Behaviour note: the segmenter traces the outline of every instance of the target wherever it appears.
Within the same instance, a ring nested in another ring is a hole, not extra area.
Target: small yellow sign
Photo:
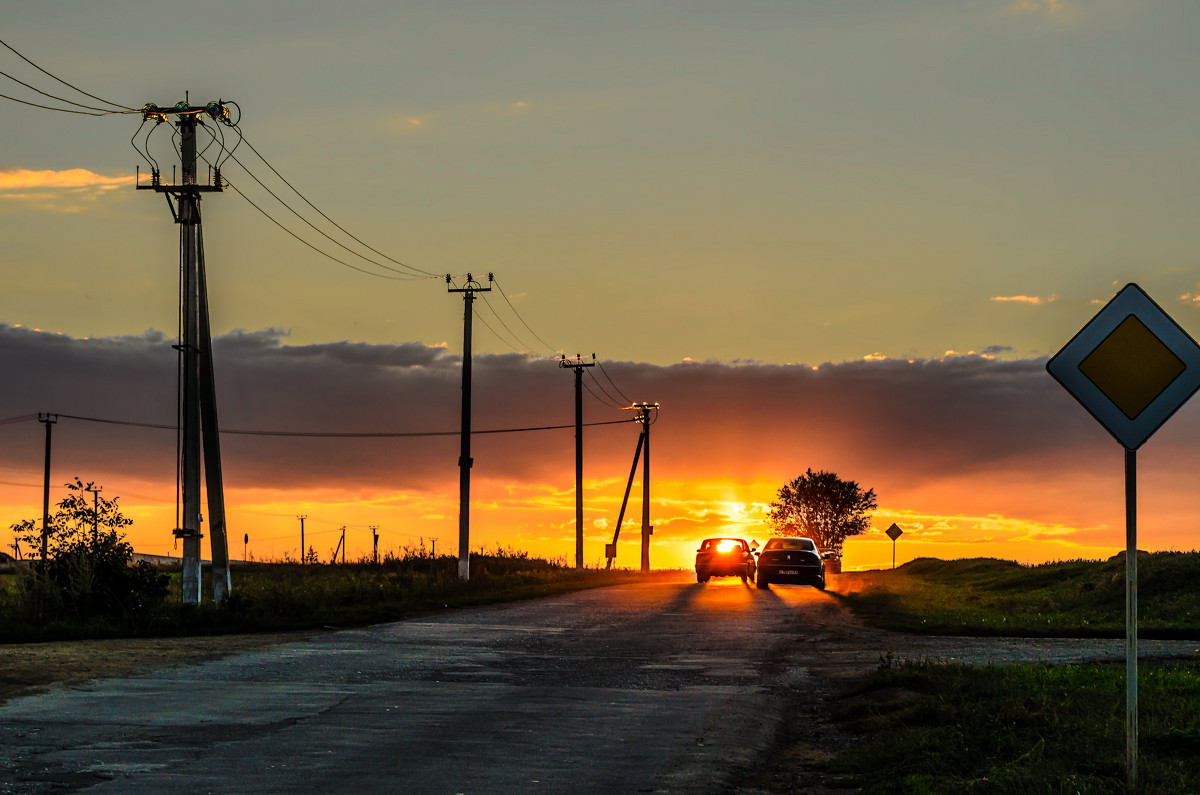
[[[1177,356],[1135,316],[1130,314],[1078,365],[1081,372],[1131,420],[1135,419],[1186,369],[1183,361]]]

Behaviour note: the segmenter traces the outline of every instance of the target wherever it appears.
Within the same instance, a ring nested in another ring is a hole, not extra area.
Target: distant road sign
[[[885,532],[894,541],[898,539],[898,538],[903,532],[901,528],[897,524],[893,523]]]
[[[1136,450],[1181,406],[1200,388],[1200,346],[1136,284],[1130,283],[1124,288],[1047,363],[1047,370],[1126,450]]]

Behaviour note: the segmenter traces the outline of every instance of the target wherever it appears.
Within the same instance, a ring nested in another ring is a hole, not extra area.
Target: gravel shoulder
[[[310,637],[316,633],[300,632],[192,637],[82,640],[0,645],[0,705],[17,697],[43,692],[56,688],[79,686],[98,679],[127,676],[164,667],[218,659],[237,653]]]

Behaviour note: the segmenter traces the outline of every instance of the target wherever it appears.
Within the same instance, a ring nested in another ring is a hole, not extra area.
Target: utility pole
[[[89,484],[84,490],[93,494],[93,533],[98,535],[98,494],[102,491],[102,487],[96,486]]]
[[[44,565],[48,554],[48,540],[49,532],[48,519],[51,461],[51,444],[52,426],[57,422],[58,414],[38,413],[38,421],[44,424],[46,429],[45,440],[44,471],[43,514],[41,545],[41,560]]]
[[[473,304],[476,292],[490,292],[494,274],[488,273],[489,287],[482,287],[468,272],[464,288],[447,287],[449,293],[462,293],[464,298],[464,335],[462,377],[461,442],[459,459],[460,475],[458,578],[464,581],[469,580],[469,530],[470,472],[473,462],[471,455],[471,381]],[[447,273],[445,281],[452,286],[452,277]]]
[[[372,532],[373,536],[373,563],[377,565],[379,563],[378,552],[378,545],[379,535],[377,531],[379,527],[375,526],[369,526],[369,528]]]
[[[302,565],[306,564],[306,550],[304,536],[304,522],[307,517],[305,514],[297,517],[300,522],[300,546],[301,554],[300,561]]]
[[[591,362],[584,362],[578,353],[572,363],[564,355],[560,357],[560,368],[568,368],[574,370],[575,422],[575,431],[576,448],[575,452],[576,474],[576,570],[582,570],[584,557],[583,548],[583,437],[582,400],[582,377],[583,369],[595,365],[595,354],[593,353]]]
[[[636,403],[627,408],[639,411],[639,415],[635,420],[643,425],[638,441],[633,462],[616,525],[612,542],[606,546],[607,569],[611,569],[616,553],[617,544],[639,458],[644,452],[642,526],[641,572],[649,572],[649,537],[654,530],[649,522],[649,428],[652,423],[649,416],[651,409],[657,414],[659,403]]]
[[[639,421],[642,425],[642,435],[644,440],[643,451],[643,478],[641,572],[647,574],[650,570],[650,537],[653,531],[650,521],[650,428],[651,424],[650,413],[652,409],[657,413],[659,407],[657,403],[639,403],[632,406],[640,411]]]
[[[211,185],[197,182],[197,125],[204,125],[204,115],[216,122],[232,125],[228,108],[221,100],[202,106],[191,106],[186,99],[167,109],[149,103],[142,108],[143,121],[152,120],[161,125],[173,116],[178,130],[182,172],[180,184],[163,184],[157,168],[152,170],[152,184],[135,186],[164,194],[180,232],[181,292],[179,358],[181,388],[179,414],[181,445],[179,472],[183,508],[175,535],[183,541],[182,602],[197,605],[201,600],[201,471],[205,475],[210,524],[210,545],[213,570],[213,597],[218,606],[226,600],[231,586],[228,557],[219,438],[200,209],[200,193],[221,191],[223,187],[218,167]]]

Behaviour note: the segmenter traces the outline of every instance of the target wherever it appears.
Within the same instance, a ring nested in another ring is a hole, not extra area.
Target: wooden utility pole
[[[657,413],[658,404],[641,403],[634,406],[641,412],[638,420],[642,425],[642,435],[644,439],[643,452],[643,482],[641,568],[642,573],[648,573],[650,569],[650,537],[654,531],[650,521],[650,428],[651,424],[650,415],[651,408]]]
[[[650,475],[649,458],[649,429],[652,422],[649,415],[652,409],[656,415],[660,405],[656,403],[636,403],[627,408],[640,411],[636,421],[642,424],[642,430],[639,436],[634,458],[616,525],[612,542],[606,546],[606,568],[610,569],[616,556],[616,550],[620,532],[638,462],[644,451],[642,525],[641,572],[649,572],[649,539],[654,529],[649,520],[649,503],[650,499],[649,480]]]
[[[464,298],[464,335],[462,373],[462,398],[459,466],[460,472],[458,578],[465,581],[469,579],[469,517],[470,495],[470,472],[473,462],[471,455],[471,381],[473,304],[476,292],[490,292],[494,274],[488,273],[489,287],[482,287],[468,272],[464,288],[447,287],[449,293],[462,293]],[[445,281],[452,286],[452,277],[447,273]]]
[[[99,516],[98,507],[98,495],[102,490],[103,488],[90,483],[84,490],[93,494],[93,533],[98,534],[98,520]]]
[[[152,183],[135,187],[164,193],[180,232],[181,297],[181,337],[179,344],[181,393],[179,411],[181,446],[179,469],[182,509],[175,535],[183,541],[182,602],[197,605],[201,600],[201,546],[203,517],[201,513],[201,471],[205,475],[209,516],[214,602],[222,605],[231,590],[217,416],[199,194],[223,190],[219,169],[215,169],[213,184],[198,183],[196,125],[204,125],[205,115],[218,123],[231,124],[228,108],[223,102],[211,102],[204,106],[191,106],[186,100],[166,109],[148,103],[142,108],[143,120],[164,123],[172,116],[178,129],[182,179],[178,185],[163,184],[157,168],[152,171]]]
[[[595,365],[595,354],[593,353],[591,362],[584,362],[578,354],[573,362],[567,359],[565,355],[560,357],[560,368],[568,368],[574,370],[575,426],[576,502],[576,570],[582,570],[584,558],[583,547],[583,426],[582,403],[582,377],[583,369]]]
[[[304,522],[307,517],[306,515],[297,516],[300,522],[300,561],[303,566],[307,561],[307,556],[305,544],[304,527]]]
[[[43,500],[43,514],[41,544],[41,560],[44,565],[48,555],[49,524],[48,519],[50,482],[51,456],[51,446],[52,426],[57,422],[58,414],[38,413],[38,421],[45,425],[44,483]]]

